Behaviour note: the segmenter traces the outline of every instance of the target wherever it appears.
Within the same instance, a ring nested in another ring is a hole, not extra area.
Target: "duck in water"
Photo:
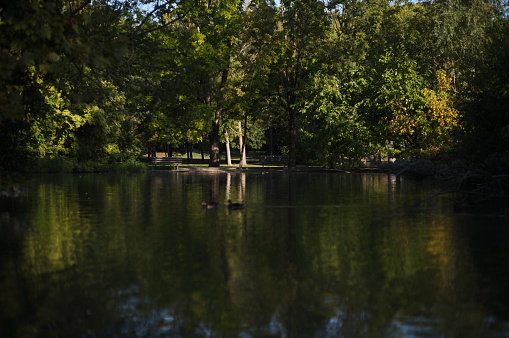
[[[231,202],[233,201],[229,200],[228,199],[227,204],[228,209],[232,210],[241,209],[244,207],[244,204],[240,203],[233,203]]]
[[[214,209],[218,207],[218,203],[216,202],[212,202],[208,203],[204,201],[203,201],[201,205],[202,205],[202,209]]]

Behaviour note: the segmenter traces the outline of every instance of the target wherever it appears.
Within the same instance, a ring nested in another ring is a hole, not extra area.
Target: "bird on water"
[[[218,203],[216,202],[212,202],[208,203],[204,201],[203,200],[202,205],[201,203],[203,209],[214,209],[218,207]]]
[[[231,199],[226,202],[228,203],[227,206],[230,209],[242,209],[244,206],[244,204],[240,203],[232,203]]]

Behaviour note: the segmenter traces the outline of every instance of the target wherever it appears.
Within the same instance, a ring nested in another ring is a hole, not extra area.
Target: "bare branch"
[[[168,26],[180,20],[186,16],[189,12],[191,10],[189,10],[182,14],[178,16],[174,19],[170,21],[155,28],[145,31],[144,30],[141,34],[140,32],[143,26],[146,24],[150,17],[151,17],[158,11],[175,2],[174,0],[170,0],[156,6],[148,13],[147,13],[143,19],[136,28],[133,34],[134,35],[138,35],[147,34],[151,32],[156,31],[163,28]]]

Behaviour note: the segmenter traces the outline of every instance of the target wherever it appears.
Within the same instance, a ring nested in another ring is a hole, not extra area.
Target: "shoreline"
[[[283,167],[211,167],[201,167],[187,166],[179,166],[179,170],[149,170],[149,172],[162,172],[166,171],[171,172],[191,172],[214,173],[218,173],[222,172],[229,173],[256,172],[274,172],[289,173],[293,172],[304,173],[316,172],[327,173],[387,173],[387,171],[379,168],[359,168],[337,169],[332,169],[316,167],[297,167],[293,168]]]

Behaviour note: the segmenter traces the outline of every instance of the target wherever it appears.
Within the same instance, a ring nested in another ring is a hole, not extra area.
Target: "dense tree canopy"
[[[133,160],[144,154],[192,143],[210,149],[210,166],[220,166],[220,150],[224,144],[289,155],[290,166],[302,163],[336,166],[346,159],[359,159],[395,148],[390,155],[402,157],[438,156],[442,158],[467,160],[500,171],[509,164],[509,64],[509,20],[507,4],[500,0],[441,0],[421,2],[375,0],[280,0],[90,0],[72,1],[50,0],[20,0],[1,4],[0,12],[0,166],[4,172],[21,169],[26,160],[45,157],[65,157],[78,161],[115,162]]]

